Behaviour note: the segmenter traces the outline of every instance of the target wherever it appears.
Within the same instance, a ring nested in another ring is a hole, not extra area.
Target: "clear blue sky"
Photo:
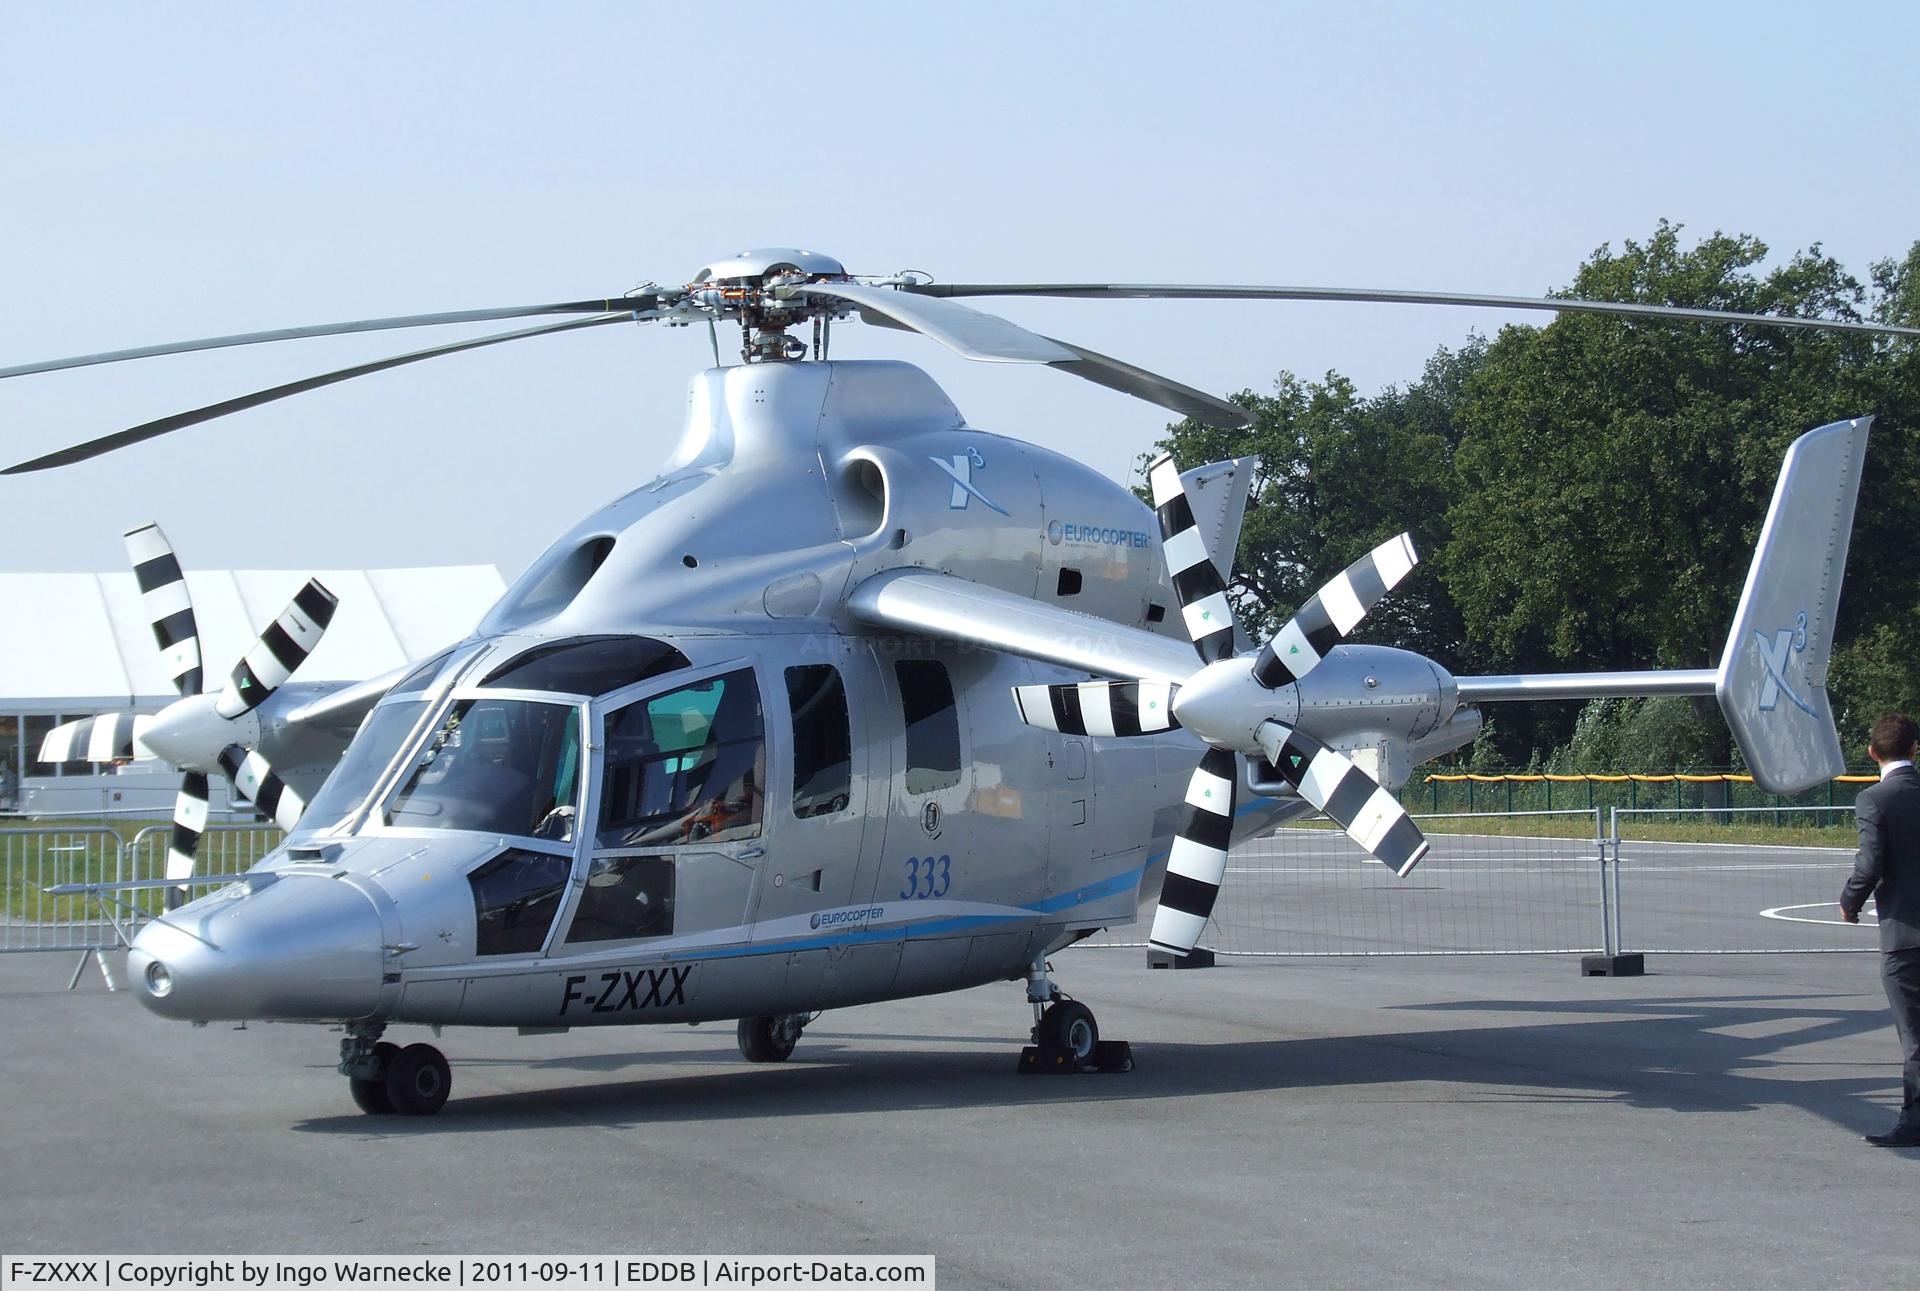
[[[1920,239],[1920,120],[1911,91],[1920,6],[1739,4],[1492,5],[346,4],[325,5],[14,5],[0,47],[0,365],[176,338],[346,318],[613,294],[643,281],[682,282],[705,262],[752,244],[812,246],[870,274],[917,266],[947,280],[1093,279],[1375,285],[1530,294],[1563,285],[1598,244],[1649,234],[1658,218],[1758,235],[1782,254],[1818,240],[1857,272]],[[438,360],[237,416],[56,473],[0,480],[0,569],[116,569],[122,529],[157,518],[193,567],[312,567],[490,561],[510,577],[578,515],[649,477],[677,434],[686,376],[709,360],[704,332],[618,327]],[[989,309],[1222,393],[1337,367],[1368,390],[1415,376],[1431,350],[1514,318],[1416,307],[1001,301]],[[441,330],[298,343],[0,381],[0,443],[8,463],[155,416],[455,334]],[[837,332],[836,355],[904,357],[930,370],[976,426],[1054,444],[1120,476],[1168,420],[1160,411],[1052,372],[967,363],[926,342],[866,327]]]

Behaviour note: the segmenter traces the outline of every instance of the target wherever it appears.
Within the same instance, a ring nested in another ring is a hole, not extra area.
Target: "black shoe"
[[[1866,1142],[1875,1146],[1886,1147],[1911,1147],[1920,1146],[1920,1124],[1909,1124],[1902,1122],[1884,1134],[1871,1134],[1864,1136]]]

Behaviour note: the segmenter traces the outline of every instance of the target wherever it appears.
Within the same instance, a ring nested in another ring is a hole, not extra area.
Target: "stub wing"
[[[1178,683],[1190,677],[1198,667],[1192,646],[1184,642],[1046,604],[1018,594],[986,587],[958,577],[920,570],[895,570],[873,576],[854,589],[846,602],[854,617],[869,625],[980,646],[1119,679]]]

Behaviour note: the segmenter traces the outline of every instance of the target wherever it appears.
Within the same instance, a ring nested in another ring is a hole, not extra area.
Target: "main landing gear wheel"
[[[441,1052],[428,1044],[414,1044],[400,1050],[385,1067],[384,1090],[394,1112],[411,1116],[424,1116],[436,1113],[445,1105],[451,1088],[450,1067]]]
[[[395,1108],[386,1090],[385,1073],[391,1068],[393,1061],[401,1052],[400,1047],[390,1042],[382,1041],[374,1046],[372,1053],[378,1076],[366,1079],[354,1077],[349,1078],[351,1096],[355,1104],[365,1113],[377,1115],[392,1114]]]
[[[1035,1022],[1031,1034],[1032,1043],[1023,1048],[1017,1070],[1023,1074],[1073,1074],[1086,1071],[1121,1073],[1133,1070],[1132,1046],[1126,1041],[1101,1041],[1095,1016],[1086,1005],[1068,998],[1051,980],[1051,969],[1043,956],[1035,960],[1027,971],[1027,998],[1034,1011]]]
[[[1084,1071],[1092,1064],[1099,1042],[1098,1027],[1092,1011],[1079,1001],[1061,1000],[1046,1009],[1035,1029],[1035,1044],[1040,1051],[1039,1060],[1044,1070]]]
[[[747,1017],[739,1020],[737,1038],[740,1052],[747,1061],[760,1063],[785,1061],[793,1053],[807,1020],[806,1014]]]

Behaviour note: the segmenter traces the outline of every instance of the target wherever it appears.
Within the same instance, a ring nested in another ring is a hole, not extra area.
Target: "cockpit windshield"
[[[581,778],[580,711],[574,704],[490,697],[458,700],[440,719],[384,810],[383,822],[394,827],[477,831],[563,842],[572,840]]]
[[[297,829],[302,832],[336,826],[364,802],[424,714],[427,704],[422,698],[381,703],[370,712],[337,765],[304,811]]]

